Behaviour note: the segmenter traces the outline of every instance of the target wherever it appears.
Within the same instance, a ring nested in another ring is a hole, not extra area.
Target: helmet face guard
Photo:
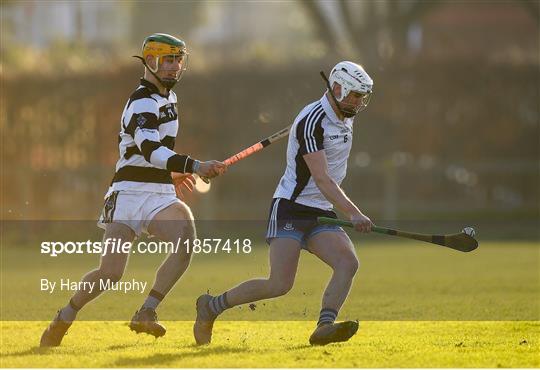
[[[352,117],[367,107],[371,98],[373,85],[373,81],[361,66],[355,63],[345,61],[337,64],[332,70],[330,74],[329,85],[330,93],[333,95],[332,89],[335,83],[339,84],[341,88],[341,96],[337,97],[334,97],[339,108],[345,117]],[[342,103],[352,91],[361,95],[360,104],[354,104]]]
[[[143,43],[142,51],[143,57],[139,57],[145,66],[160,82],[165,88],[170,89],[181,79],[183,73],[187,68],[189,55],[185,43],[181,40],[173,36],[161,33],[157,33],[146,38]],[[179,68],[173,77],[158,77],[158,71],[165,71],[161,68],[165,62],[168,64],[178,63]],[[156,62],[155,67],[152,67],[147,64],[146,59],[149,56],[155,57]]]
[[[345,117],[352,117],[365,109],[368,105],[371,98],[372,93],[363,93],[355,91],[351,91],[361,94],[360,103],[358,104],[354,104],[344,103],[343,100],[347,97],[342,94],[342,98],[338,100],[339,107]]]
[[[154,75],[160,82],[162,85],[168,89],[171,89],[181,78],[184,72],[187,68],[189,58],[189,54],[185,53],[186,54],[170,54],[158,56],[156,58],[156,64],[155,68],[151,68],[148,64],[147,67]],[[164,63],[168,64],[172,64],[176,63],[179,65],[179,69],[175,73],[174,77],[159,77],[158,74],[159,71],[167,71],[162,68]]]

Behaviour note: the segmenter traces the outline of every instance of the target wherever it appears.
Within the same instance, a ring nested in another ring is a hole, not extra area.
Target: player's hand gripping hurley
[[[283,138],[288,136],[291,126],[291,124],[285,128],[268,137],[249,147],[230,157],[223,161],[227,166],[231,165],[265,148],[271,144]],[[200,178],[207,183],[209,183],[209,179],[204,177]]]
[[[422,241],[439,245],[463,252],[469,252],[475,250],[478,246],[477,240],[464,232],[457,234],[439,235],[423,234],[386,228],[373,225],[370,230],[377,233],[401,237]],[[318,217],[318,223],[323,224],[330,224],[350,227],[354,227],[351,222],[332,218],[322,217]]]

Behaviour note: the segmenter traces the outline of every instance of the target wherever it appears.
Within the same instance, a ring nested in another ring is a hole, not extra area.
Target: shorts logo
[[[113,222],[114,212],[116,207],[116,203],[118,194],[118,190],[111,193],[111,195],[106,199],[102,213],[101,218],[103,223],[109,223]]]
[[[287,231],[291,231],[295,229],[294,228],[292,224],[293,223],[287,223],[284,227],[283,229]]]
[[[137,123],[139,127],[142,127],[146,122],[147,121],[145,117],[141,115],[137,118]]]

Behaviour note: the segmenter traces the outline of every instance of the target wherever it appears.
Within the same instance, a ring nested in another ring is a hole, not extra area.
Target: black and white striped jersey
[[[339,185],[346,176],[347,162],[352,145],[353,123],[353,118],[346,118],[341,122],[333,110],[325,94],[321,99],[306,106],[295,119],[289,135],[287,151],[287,163],[285,172],[280,181],[274,194],[273,198],[285,198],[300,204],[325,210],[332,210],[333,206],[325,197],[314,182],[303,156],[308,153],[324,150],[328,164],[328,175]]]
[[[170,172],[191,172],[194,160],[185,155],[176,154],[173,150],[179,126],[176,94],[171,90],[167,96],[160,94],[156,86],[145,79],[141,79],[140,86],[134,91],[126,104],[122,115],[119,139],[119,151],[120,157],[116,165],[116,171],[107,195],[113,191],[122,190],[143,191],[163,193],[175,193]]]

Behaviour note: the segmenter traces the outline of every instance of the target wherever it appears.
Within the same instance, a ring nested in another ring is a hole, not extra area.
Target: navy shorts
[[[290,238],[301,242],[302,248],[306,248],[307,242],[309,238],[323,231],[345,232],[339,225],[317,224],[317,217],[323,217],[338,218],[335,212],[307,206],[282,198],[274,198],[271,204],[267,229],[266,240],[268,244],[275,238]]]

